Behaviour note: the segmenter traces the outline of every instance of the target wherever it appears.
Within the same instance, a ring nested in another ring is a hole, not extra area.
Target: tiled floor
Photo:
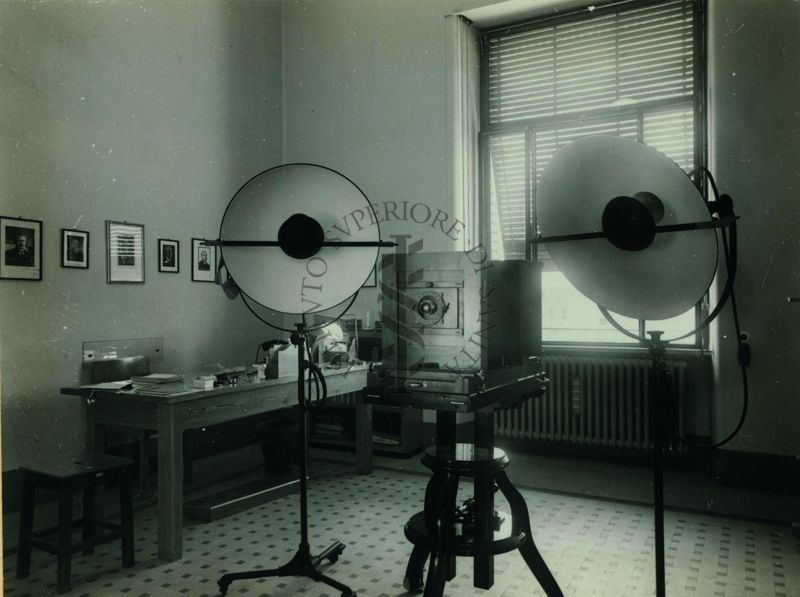
[[[224,572],[273,567],[285,563],[297,547],[297,496],[288,496],[214,523],[186,522],[184,559],[168,564],[156,559],[156,520],[152,509],[136,514],[137,565],[131,569],[120,569],[120,550],[115,544],[100,546],[92,556],[77,555],[73,562],[73,596],[217,596],[216,580]],[[372,476],[358,476],[336,466],[312,480],[310,501],[312,549],[320,550],[336,538],[348,545],[339,561],[328,568],[328,574],[352,587],[360,596],[389,597],[404,595],[402,578],[410,548],[403,535],[402,525],[421,505],[426,480],[422,476],[378,469]],[[645,507],[523,490],[530,510],[535,539],[566,596],[642,597],[654,593],[652,550],[652,511]],[[800,541],[788,532],[789,528],[699,515],[667,512],[666,520],[668,596],[800,596]],[[446,596],[488,595],[502,597],[527,597],[543,594],[517,552],[497,557],[495,586],[489,592],[472,588],[471,560],[459,559],[458,576],[446,586]],[[34,550],[31,578],[21,581],[13,577],[15,558],[4,560],[5,593],[16,597],[54,594],[55,562],[52,556]],[[338,592],[305,579],[287,578],[234,582],[228,595],[338,597]]]

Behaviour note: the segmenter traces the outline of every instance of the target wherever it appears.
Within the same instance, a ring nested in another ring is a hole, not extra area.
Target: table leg
[[[139,495],[146,497],[152,493],[152,489],[149,476],[149,458],[148,443],[149,431],[141,429],[137,433],[139,464]]]
[[[57,556],[57,592],[60,594],[70,591],[71,564],[72,550],[71,536],[72,530],[72,495],[71,488],[61,485],[59,489]]]
[[[94,403],[88,406],[87,415],[87,452],[92,453],[104,454],[106,451],[106,426],[102,424],[96,423],[96,416]],[[99,484],[94,493],[94,504],[93,511],[95,520],[103,520],[105,517],[105,488],[103,484]]]
[[[358,392],[356,396],[355,410],[356,442],[356,472],[360,474],[370,474],[372,471],[372,453],[373,449],[372,440],[372,425],[373,405],[364,403],[362,392]]]
[[[28,471],[22,469],[22,500],[20,514],[20,526],[16,576],[19,578],[26,578],[29,574],[32,548],[31,539],[33,532],[33,520],[35,505],[35,486]]]
[[[96,444],[98,436],[102,436],[102,433],[98,434],[96,428],[95,400],[93,397],[83,398],[83,405],[86,424],[86,439],[85,446],[88,453],[94,452],[97,448]]]
[[[158,518],[159,558],[169,561],[174,561],[182,558],[183,494],[183,443],[178,411],[173,405],[161,404],[158,408],[158,446],[157,450],[158,466]]]
[[[84,542],[95,539],[96,535],[96,487],[83,488],[83,517],[82,540]],[[94,546],[84,548],[83,555],[91,555],[94,551]]]
[[[135,564],[134,545],[133,495],[132,484],[129,471],[125,471],[121,477],[119,490],[120,496],[120,525],[122,528],[122,561],[125,568],[131,567]]]

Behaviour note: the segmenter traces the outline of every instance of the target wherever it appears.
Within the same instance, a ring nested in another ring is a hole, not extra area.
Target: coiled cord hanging
[[[321,407],[325,405],[327,398],[327,386],[325,378],[320,367],[313,361],[310,338],[309,333],[305,334],[304,342],[306,353],[306,361],[308,372],[308,389],[306,393],[306,402],[309,407]],[[312,394],[312,380],[314,384],[314,391]]]
[[[728,270],[728,280],[725,287],[729,292],[729,296],[735,329],[737,344],[737,361],[740,367],[742,388],[742,405],[739,419],[734,429],[725,437],[719,441],[708,444],[700,444],[692,442],[679,434],[678,439],[688,447],[703,449],[716,449],[730,442],[741,431],[748,412],[749,400],[749,386],[747,368],[750,362],[750,355],[749,346],[742,339],[741,328],[735,294],[731,280],[735,275],[737,252],[736,225],[735,220],[731,227],[731,234],[729,240],[725,228],[721,228],[723,250]],[[710,185],[716,201],[721,199],[713,176],[707,168],[702,167],[697,170],[703,172]],[[721,302],[717,307],[721,309]]]

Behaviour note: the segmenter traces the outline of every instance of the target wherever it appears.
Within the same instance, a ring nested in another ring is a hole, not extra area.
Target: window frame
[[[633,105],[602,108],[586,113],[579,112],[541,117],[525,118],[508,123],[490,124],[489,95],[488,38],[500,34],[511,34],[599,17],[622,9],[647,7],[664,3],[670,0],[613,0],[600,6],[590,4],[561,13],[499,26],[488,27],[480,30],[481,51],[480,60],[480,130],[478,138],[479,160],[479,208],[481,244],[491,253],[490,140],[493,135],[505,133],[522,133],[525,137],[525,207],[526,215],[525,258],[533,261],[536,257],[536,246],[531,243],[535,229],[532,211],[535,207],[535,168],[533,152],[527,150],[536,131],[555,126],[632,117],[637,119],[639,140],[643,139],[643,125],[645,113],[651,114],[660,110],[677,109],[681,104],[694,107],[694,180],[705,196],[705,180],[697,171],[708,164],[707,89],[707,45],[706,0],[691,0],[693,15],[693,90],[691,96],[651,102],[645,106]],[[582,341],[542,340],[545,346],[553,346],[618,349],[644,347],[644,341],[596,342]],[[697,330],[692,337],[670,345],[675,348],[705,351],[709,346],[708,328]],[[709,294],[707,292],[694,307],[695,327],[699,327],[708,313]],[[639,336],[645,337],[646,320],[639,320]]]

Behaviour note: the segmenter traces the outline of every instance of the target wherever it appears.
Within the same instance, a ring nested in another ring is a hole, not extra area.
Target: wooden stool
[[[72,554],[82,551],[88,555],[97,545],[121,538],[123,567],[134,566],[133,508],[131,478],[134,461],[127,459],[101,454],[88,454],[76,459],[56,458],[34,465],[21,467],[22,477],[22,496],[19,543],[16,576],[21,579],[27,577],[30,571],[31,549],[35,547],[57,555],[57,593],[64,593],[70,590],[71,561]],[[58,494],[58,526],[34,532],[33,521],[36,489],[50,490]],[[120,524],[98,519],[95,512],[95,493],[98,486],[119,482],[120,494]],[[76,521],[72,521],[73,507],[73,494],[83,492],[83,517]],[[72,544],[72,529],[82,525],[82,541],[77,544]],[[57,533],[56,542],[45,541],[43,537]],[[109,532],[97,534],[98,527]]]
[[[491,557],[517,549],[548,597],[562,596],[562,592],[533,541],[527,507],[522,496],[511,483],[504,470],[508,465],[508,456],[498,448],[479,448],[472,444],[459,443],[452,447],[437,446],[427,449],[422,458],[423,464],[432,470],[433,474],[426,490],[424,511],[416,514],[405,524],[405,535],[414,546],[408,565],[404,581],[405,589],[418,592],[423,586],[422,578],[424,563],[430,558],[428,574],[424,587],[424,597],[442,597],[446,581],[455,577],[455,556],[471,556],[492,563]],[[493,501],[468,500],[460,509],[456,503],[459,479],[463,476],[486,482],[492,493],[495,485],[509,501],[511,515],[494,511]],[[487,584],[484,588],[491,588],[491,579]]]

